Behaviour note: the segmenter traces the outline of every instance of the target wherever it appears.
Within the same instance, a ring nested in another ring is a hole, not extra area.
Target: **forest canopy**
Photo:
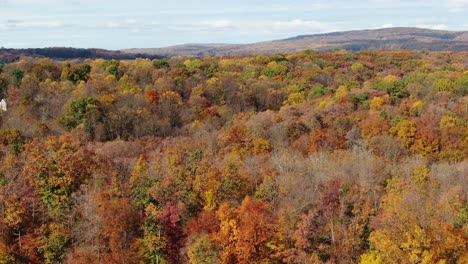
[[[96,59],[62,61],[40,58],[25,58],[17,62],[0,65],[0,95],[8,104],[8,111],[0,111],[0,263],[468,263],[468,52],[388,51],[337,51],[328,52],[305,51],[300,53],[233,57],[177,57],[161,59],[112,60]]]

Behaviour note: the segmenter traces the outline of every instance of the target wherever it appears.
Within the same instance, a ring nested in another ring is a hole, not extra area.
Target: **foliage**
[[[95,111],[97,102],[97,100],[93,98],[89,97],[85,97],[72,101],[67,108],[67,111],[63,117],[62,116],[61,123],[69,130],[70,130],[85,122],[88,117],[90,112]]]
[[[190,247],[188,251],[189,263],[193,264],[202,263],[211,263],[215,264],[217,263],[221,263],[219,255],[219,249],[217,249],[215,244],[210,240],[209,236],[205,234],[196,240]]]
[[[0,96],[2,99],[6,97],[8,88],[9,82],[7,78],[1,74],[0,75]]]
[[[416,134],[416,128],[414,122],[413,122],[409,120],[403,120],[397,124],[393,127],[390,130],[391,133],[396,135],[396,136],[404,147],[409,148],[414,142],[414,138]]]
[[[329,52],[306,51],[297,53],[235,57],[177,57],[161,59],[59,61],[25,57],[21,61],[4,65],[0,74],[0,93],[8,102],[8,112],[0,112],[0,263],[372,263],[467,263],[468,219],[466,173],[466,158],[468,154],[468,131],[466,54],[454,52],[368,51],[355,52],[340,50]]]
[[[87,64],[78,64],[80,65],[69,66],[64,68],[62,74],[62,78],[74,82],[72,83],[77,83],[81,81],[86,81],[89,79],[91,70],[91,66]]]
[[[15,129],[1,129],[0,132],[0,143],[6,145],[23,144],[24,142],[24,138],[19,130]]]
[[[107,61],[103,63],[103,68],[110,74],[114,76],[118,80],[122,77],[122,73],[119,69],[120,65],[120,62],[115,60],[110,60],[112,61]]]
[[[44,226],[40,230],[41,234],[40,234],[43,239],[39,241],[40,245],[38,249],[44,256],[44,263],[55,263],[60,262],[65,258],[66,248],[69,243],[70,237],[63,223],[52,223]]]
[[[375,223],[376,227],[370,238],[371,245],[376,250],[363,256],[360,263],[365,263],[371,259],[378,262],[385,263],[399,262],[402,263],[456,263],[458,259],[462,258],[467,249],[466,237],[462,232],[458,232],[451,224],[436,222],[434,214],[437,214],[437,203],[433,203],[434,196],[433,192],[425,193],[424,190],[433,191],[437,186],[432,184],[421,186],[421,176],[416,176],[420,173],[426,174],[428,172],[423,172],[424,168],[418,168],[414,177],[416,185],[412,185],[402,179],[395,178],[390,181],[387,187],[388,192],[383,198],[384,205],[381,213]],[[424,192],[422,204],[418,205],[416,201],[406,199],[413,192]],[[422,210],[426,210],[427,214],[422,214],[421,208],[416,209],[417,206],[424,206]],[[434,179],[427,179],[428,183]],[[398,224],[392,224],[396,220]],[[424,217],[431,217],[432,219],[428,219]]]
[[[156,69],[169,68],[170,66],[167,59],[155,59],[154,61],[153,59],[153,64]]]
[[[18,69],[14,69],[11,73],[12,81],[15,86],[19,86],[24,76],[24,71]]]
[[[271,61],[267,66],[264,71],[265,75],[269,77],[281,76],[285,76],[288,70],[287,66],[280,62],[279,64],[277,61]]]
[[[399,99],[408,96],[408,92],[406,86],[406,84],[401,80],[391,78],[390,79],[388,75],[384,81],[379,83],[376,87],[377,90],[380,90],[385,92],[393,99]],[[393,77],[395,76],[390,76]]]

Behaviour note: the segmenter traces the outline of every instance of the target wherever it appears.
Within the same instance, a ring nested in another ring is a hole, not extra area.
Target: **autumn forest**
[[[322,52],[308,51],[286,55],[180,57],[130,60],[78,59],[67,61],[28,57],[0,66],[0,100],[5,98],[0,115],[0,263],[153,263],[275,263],[468,263],[468,52],[390,51],[337,51]]]

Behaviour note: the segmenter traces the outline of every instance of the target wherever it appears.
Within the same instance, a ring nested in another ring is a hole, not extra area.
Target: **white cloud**
[[[31,20],[29,21],[25,20],[9,19],[0,24],[0,28],[5,29],[17,29],[21,28],[25,29],[30,28],[53,28],[62,27],[66,24],[62,21],[49,21]]]
[[[379,4],[391,4],[393,5],[398,4],[402,1],[398,0],[369,0],[370,3]]]
[[[432,25],[430,28],[438,30],[447,30],[448,28],[448,26],[444,24],[438,24],[436,25]]]
[[[126,18],[125,23],[132,25],[137,23],[137,20],[135,19],[127,19]]]
[[[389,28],[394,27],[394,25],[390,23],[386,24],[384,24],[379,27],[381,28]]]
[[[448,0],[448,4],[452,6],[459,7],[465,7],[463,6],[468,5],[468,0]]]
[[[263,39],[276,39],[289,37],[297,35],[337,31],[336,25],[325,23],[318,21],[297,19],[281,21],[283,20],[274,21],[270,20],[233,20],[219,19],[221,20],[207,21],[202,21],[197,23],[185,24],[187,23],[171,24],[162,24],[158,27],[174,31],[189,32],[192,34],[199,34],[199,36],[206,36],[210,35],[219,37],[227,33],[232,38],[231,42],[241,42],[239,39],[245,36],[256,35],[266,35]]]
[[[166,26],[169,30],[183,31],[203,33],[208,33],[221,32],[237,28],[237,29],[242,28],[244,24],[240,22],[235,22],[228,20],[216,20],[212,21],[205,21],[196,23],[188,24],[174,24],[158,25],[161,26]]]
[[[328,24],[318,21],[313,20],[309,20],[293,19],[295,20],[285,21],[279,21],[273,22],[273,26],[277,28],[290,29],[306,29],[321,30],[319,31],[326,30],[330,30],[332,27]]]
[[[232,28],[234,27],[234,23],[232,21],[228,20],[218,20],[209,22],[205,23],[209,26],[210,26],[214,28],[218,28],[220,29],[227,28]]]
[[[135,19],[125,19],[125,20],[117,22],[115,21],[110,21],[106,23],[105,22],[105,27],[114,29],[125,28],[134,28],[136,25],[138,21]],[[97,28],[102,28],[102,26],[97,26]]]
[[[98,1],[94,0],[71,0],[67,1],[59,0],[2,0],[8,4],[16,4],[25,6],[30,5],[41,5],[39,6],[48,5],[55,5],[53,6],[60,5],[70,5],[68,4],[76,5],[94,3]]]
[[[468,0],[448,0],[447,3],[450,12],[460,12],[464,11],[466,5],[467,7],[468,3]]]
[[[437,30],[448,30],[448,26],[444,24],[419,24],[417,25],[416,26],[416,27],[421,28],[425,28]]]
[[[119,23],[113,22],[107,22],[106,26],[109,28],[119,28],[121,25]]]

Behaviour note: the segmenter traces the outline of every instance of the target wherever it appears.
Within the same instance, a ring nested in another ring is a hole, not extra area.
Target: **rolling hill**
[[[400,49],[442,51],[446,50],[459,51],[468,51],[468,31],[453,31],[437,30],[414,28],[383,28],[385,29],[363,30],[349,31],[310,35],[303,35],[281,40],[268,41],[250,44],[190,44],[167,47],[163,48],[143,49],[133,49],[123,50],[123,52],[167,56],[194,56],[217,55],[247,55],[281,53],[291,53],[311,49],[321,51],[339,49],[356,50],[389,50]]]
[[[23,56],[32,57],[45,57],[59,60],[82,59],[94,59],[98,58],[122,60],[132,60],[138,58],[145,58],[152,59],[175,56],[193,56],[197,57],[211,55],[229,56],[283,53],[292,53],[307,50],[327,51],[328,50],[343,49],[356,51],[363,50],[394,50],[401,49],[439,51],[468,51],[468,31],[451,31],[414,28],[384,28],[386,29],[361,30],[308,35],[303,35],[285,39],[246,44],[188,44],[159,48],[128,49],[122,50],[88,49],[61,47],[18,49],[12,49],[0,48],[0,63],[8,63],[20,60]]]
[[[0,63],[8,63],[20,60],[23,56],[32,57],[37,57],[41,58],[44,57],[59,60],[84,59],[94,59],[99,58],[106,59],[127,60],[131,60],[142,57],[152,59],[161,58],[162,56],[151,54],[125,53],[127,52],[99,49],[84,49],[80,48],[58,47],[52,47],[48,48],[38,48],[20,49],[0,48]]]

